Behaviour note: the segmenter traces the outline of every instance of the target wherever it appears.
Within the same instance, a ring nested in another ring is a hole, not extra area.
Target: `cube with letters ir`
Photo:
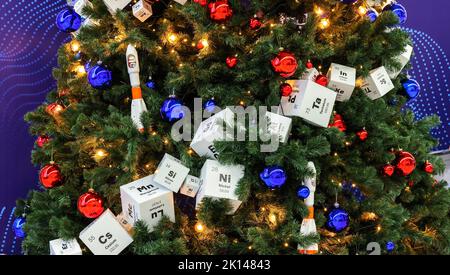
[[[215,160],[206,160],[201,170],[201,176],[200,176],[202,183],[196,199],[196,207],[198,208],[204,198],[221,199],[226,199],[229,201],[232,208],[228,214],[234,214],[242,203],[238,198],[235,192],[239,181],[244,177],[244,166],[240,165],[224,165]]]
[[[133,226],[138,220],[142,220],[148,227],[151,232],[163,216],[167,216],[172,222],[175,222],[175,218],[173,194],[171,191],[153,181],[153,174],[120,187],[122,211],[125,219]]]
[[[51,240],[49,243],[50,251],[50,255],[82,255],[82,251],[80,246],[76,239],[65,240],[61,239],[54,239],[56,240]]]

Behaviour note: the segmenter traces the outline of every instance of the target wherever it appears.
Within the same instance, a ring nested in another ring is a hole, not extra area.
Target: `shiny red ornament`
[[[104,211],[103,200],[100,195],[97,194],[93,189],[89,189],[89,191],[88,192],[81,195],[78,200],[77,207],[79,211],[84,217],[93,219],[99,217],[103,212]]]
[[[368,132],[364,129],[362,130],[357,132],[356,134],[361,141],[365,141],[368,137]]]
[[[317,76],[315,80],[316,83],[325,87],[328,85],[328,78],[324,75],[321,74]]]
[[[250,21],[250,29],[255,30],[259,29],[262,25],[262,23],[258,20],[260,19],[255,18],[251,18]]]
[[[292,86],[291,85],[287,83],[284,83],[280,85],[280,92],[283,97],[286,97],[292,94],[293,90]]]
[[[238,61],[237,57],[233,56],[231,57],[227,57],[226,60],[226,65],[230,68],[232,68],[236,66]]]
[[[204,45],[202,41],[199,41],[197,44],[196,48],[200,50],[204,48]]]
[[[403,151],[401,151],[397,153],[397,157],[395,161],[395,164],[396,170],[399,174],[403,176],[407,176],[409,175],[415,170],[416,166],[416,161],[414,157],[411,153]]]
[[[233,14],[233,12],[229,4],[228,5],[228,0],[220,0],[211,3],[210,2],[208,6],[210,10],[210,18],[215,21],[218,22],[223,22],[231,18]]]
[[[206,6],[208,4],[208,0],[194,0],[194,2],[200,4],[202,6]]]
[[[427,173],[432,174],[434,172],[434,168],[433,164],[428,161],[426,161],[424,165],[424,171]]]
[[[387,165],[383,166],[383,174],[386,176],[390,176],[388,177],[392,176],[395,170],[395,167],[394,166],[390,164],[385,164]]]
[[[58,115],[64,110],[64,106],[56,102],[49,104],[46,107],[46,112],[51,115],[54,116]]]
[[[54,164],[54,162],[49,163],[51,164],[45,166],[40,170],[39,177],[41,183],[46,189],[50,189],[60,185],[62,182],[62,175],[58,165]]]
[[[271,60],[271,63],[275,72],[279,73],[282,77],[286,78],[290,77],[295,74],[295,73],[297,69],[298,65],[297,61],[295,57],[292,53],[285,51],[281,51],[275,58]]]
[[[311,61],[308,61],[306,64],[306,68],[308,69],[312,69],[314,66]]]
[[[339,131],[344,132],[347,130],[346,125],[341,115],[336,113],[334,114],[333,123],[330,123],[328,127],[331,128],[331,127],[335,127],[339,129]]]
[[[39,148],[41,148],[50,141],[50,137],[49,137],[46,135],[42,135],[37,138],[36,143]]]

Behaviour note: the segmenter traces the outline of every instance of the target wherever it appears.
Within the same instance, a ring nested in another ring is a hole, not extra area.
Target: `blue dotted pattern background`
[[[56,15],[67,3],[63,0],[2,0],[0,6],[0,173],[1,177],[0,206],[0,254],[20,254],[20,240],[16,239],[12,230],[14,203],[18,197],[24,197],[29,189],[37,187],[37,167],[33,167],[30,162],[30,152],[33,146],[35,137],[30,137],[27,130],[28,126],[23,120],[24,114],[40,105],[45,99],[45,95],[51,90],[55,88],[56,84],[51,75],[52,68],[56,66],[56,52],[60,45],[71,39],[68,35],[58,31],[54,24]],[[413,68],[409,73],[421,83],[422,91],[420,96],[407,105],[417,114],[418,119],[431,114],[438,114],[443,122],[442,126],[433,130],[433,135],[440,139],[441,144],[437,150],[444,150],[450,147],[450,118],[449,114],[450,104],[449,75],[450,65],[445,53],[438,43],[425,33],[409,28],[405,28],[411,35],[414,42],[415,56],[412,61]],[[183,198],[179,198],[187,205]]]

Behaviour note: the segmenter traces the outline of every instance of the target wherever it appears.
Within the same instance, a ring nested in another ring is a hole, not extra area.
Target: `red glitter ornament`
[[[283,97],[286,97],[292,94],[293,90],[292,86],[291,85],[287,83],[284,83],[280,85],[280,92]]]
[[[233,14],[233,12],[229,4],[228,5],[228,0],[219,0],[217,1],[209,4],[208,6],[210,10],[210,18],[215,21],[218,22],[222,22],[227,20],[231,18]]]
[[[206,6],[208,4],[208,0],[194,0],[194,2],[200,4],[202,6]]]
[[[328,85],[328,78],[324,75],[321,74],[317,76],[315,80],[316,83],[325,87]]]
[[[48,104],[45,109],[47,113],[53,116],[59,115],[59,113],[60,113],[64,110],[64,106],[56,102],[53,103],[49,104]]]
[[[78,200],[77,207],[79,211],[84,217],[89,218],[96,218],[100,216],[103,212],[104,211],[103,200],[93,189],[89,189],[89,191],[88,192],[81,195]]]
[[[432,174],[434,172],[434,168],[433,164],[428,161],[426,161],[424,165],[424,171],[427,173]]]
[[[308,69],[312,69],[314,66],[310,60],[308,60],[308,62],[306,64],[306,68]]]
[[[364,129],[356,133],[356,134],[359,138],[361,141],[365,141],[368,137],[368,132]]]
[[[390,164],[385,164],[387,165],[383,166],[383,174],[386,176],[390,176],[388,177],[392,176],[395,170],[395,167],[394,166]]]
[[[250,24],[250,29],[255,30],[259,29],[262,25],[262,23],[256,18],[251,18],[250,21],[249,26]]]
[[[41,148],[50,141],[50,137],[49,137],[46,135],[42,135],[40,136],[36,139],[36,143],[39,148]]]
[[[46,189],[50,189],[55,187],[61,184],[62,182],[62,175],[58,165],[57,166],[54,162],[50,162],[50,164],[45,166],[40,170],[39,177],[41,183]]]
[[[411,153],[403,151],[401,151],[397,153],[397,157],[395,161],[395,165],[397,173],[403,176],[407,176],[409,175],[415,170],[416,166],[416,161],[414,157]]]
[[[271,63],[275,72],[279,73],[281,77],[287,78],[295,74],[295,73],[297,69],[298,65],[297,61],[295,57],[292,53],[285,51],[281,51],[275,58],[271,60]]]
[[[334,114],[333,123],[330,123],[328,127],[331,128],[331,127],[335,127],[339,129],[339,131],[344,132],[347,130],[346,125],[341,115],[336,113]]]
[[[236,66],[238,61],[237,57],[233,56],[229,57],[227,57],[226,60],[226,65],[230,68],[232,68]]]

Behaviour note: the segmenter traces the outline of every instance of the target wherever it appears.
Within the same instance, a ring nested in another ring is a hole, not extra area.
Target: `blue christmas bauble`
[[[26,218],[21,216],[15,219],[13,223],[13,229],[16,237],[19,238],[24,238],[26,235],[25,231],[23,230],[23,226],[24,226],[26,222]]]
[[[341,0],[342,3],[347,4],[352,4],[356,2],[358,0]]]
[[[184,107],[181,101],[178,99],[174,97],[168,97],[163,103],[160,109],[160,112],[163,118],[164,119],[170,122],[172,122],[181,119],[185,116],[185,112]]]
[[[154,81],[150,80],[145,84],[148,88],[153,89],[157,88],[156,87],[156,83]]]
[[[58,13],[56,20],[56,24],[59,30],[64,31],[62,32],[70,33],[76,31],[81,27],[82,19],[80,15],[75,12],[72,8],[65,8],[65,9]]]
[[[211,113],[214,112],[214,111],[217,106],[216,101],[214,99],[210,99],[206,101],[203,105],[203,106],[206,111]]]
[[[300,186],[297,191],[297,197],[300,199],[305,199],[309,197],[310,193],[310,191],[308,187],[306,186]]]
[[[398,3],[394,3],[389,5],[388,5],[385,7],[384,7],[383,11],[391,11],[395,14],[397,15],[400,24],[404,24],[406,22],[407,18],[407,12],[404,6]]]
[[[409,79],[403,82],[402,83],[404,90],[405,93],[409,100],[414,99],[420,94],[420,85],[416,80],[412,79]]]
[[[81,60],[82,56],[82,53],[81,52],[77,52],[74,56],[75,60],[78,60],[76,61]]]
[[[99,64],[89,68],[88,73],[88,80],[91,86],[96,89],[106,89],[112,86],[112,72],[102,65]]]
[[[279,188],[285,183],[287,178],[286,174],[284,170],[281,166],[278,166],[274,165],[276,166],[271,166],[267,167],[260,173],[260,177],[262,181],[266,184],[266,186],[272,189]]]
[[[334,209],[328,214],[327,221],[326,225],[329,230],[337,233],[341,232],[349,226],[349,216],[347,212],[343,209],[338,207]]]
[[[386,248],[388,252],[392,252],[395,248],[395,246],[394,242],[391,241],[387,242],[386,247]]]
[[[372,22],[375,22],[378,17],[379,14],[378,13],[375,9],[371,8],[369,10],[368,8],[366,15],[368,19]]]

